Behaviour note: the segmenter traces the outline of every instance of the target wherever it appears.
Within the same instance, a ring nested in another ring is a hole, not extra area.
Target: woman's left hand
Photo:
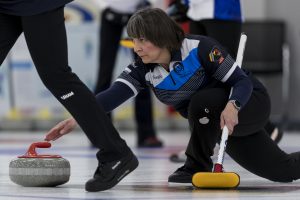
[[[238,123],[238,111],[231,102],[228,102],[225,108],[221,114],[220,119],[220,125],[222,130],[225,125],[226,125],[229,131],[229,135],[231,135],[234,129],[234,128]]]

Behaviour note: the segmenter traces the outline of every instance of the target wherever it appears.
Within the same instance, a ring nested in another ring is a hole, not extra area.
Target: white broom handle
[[[223,162],[224,156],[226,154],[224,154],[226,146],[229,133],[229,131],[226,125],[225,125],[222,131],[222,135],[221,139],[220,146],[217,163],[220,164],[224,163]],[[239,67],[241,67],[242,63],[243,57],[244,52],[247,39],[247,36],[243,33],[242,32],[240,39],[237,55],[236,62]],[[231,91],[232,93],[232,88]]]
[[[226,125],[223,128],[222,132],[222,136],[221,139],[219,152],[218,157],[217,163],[222,165],[223,163],[224,156],[225,154],[224,155],[225,150],[228,137],[229,133],[229,131]]]
[[[246,44],[247,38],[247,36],[243,33],[242,32],[240,39],[238,50],[236,59],[236,63],[237,63],[239,67],[241,67],[243,59],[244,52]]]

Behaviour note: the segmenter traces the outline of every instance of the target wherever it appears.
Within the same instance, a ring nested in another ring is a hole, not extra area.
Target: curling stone
[[[26,154],[18,157],[18,158],[11,161],[9,165],[9,174],[11,181],[19,185],[27,187],[52,187],[60,185],[65,183],[69,181],[70,173],[70,163],[59,155],[44,155],[36,153],[36,148],[47,148],[51,147],[51,143],[47,142],[37,142],[32,144],[31,145]]]

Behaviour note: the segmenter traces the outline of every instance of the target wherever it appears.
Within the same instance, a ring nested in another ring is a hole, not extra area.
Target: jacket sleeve
[[[111,87],[104,91],[97,94],[96,97],[97,103],[101,105],[104,109],[106,112],[110,112],[130,98],[134,96],[134,94],[132,90],[125,84],[121,82],[115,82]]]
[[[242,107],[247,103],[252,93],[253,89],[253,85],[251,80],[245,72],[239,67],[235,61],[231,56],[226,50],[225,48],[221,46],[218,42],[208,37],[204,37],[200,39],[198,49],[198,53],[200,61],[203,65],[205,70],[208,75],[216,79],[233,88],[232,93],[228,100],[235,100],[239,101]]]

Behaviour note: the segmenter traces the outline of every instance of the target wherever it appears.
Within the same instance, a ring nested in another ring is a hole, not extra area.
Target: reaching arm
[[[113,110],[120,105],[130,98],[134,96],[132,89],[130,89],[130,87],[125,84],[121,82],[114,82],[112,86],[106,90],[96,95],[96,99],[99,105],[101,105],[105,111],[105,112],[109,112]]]

